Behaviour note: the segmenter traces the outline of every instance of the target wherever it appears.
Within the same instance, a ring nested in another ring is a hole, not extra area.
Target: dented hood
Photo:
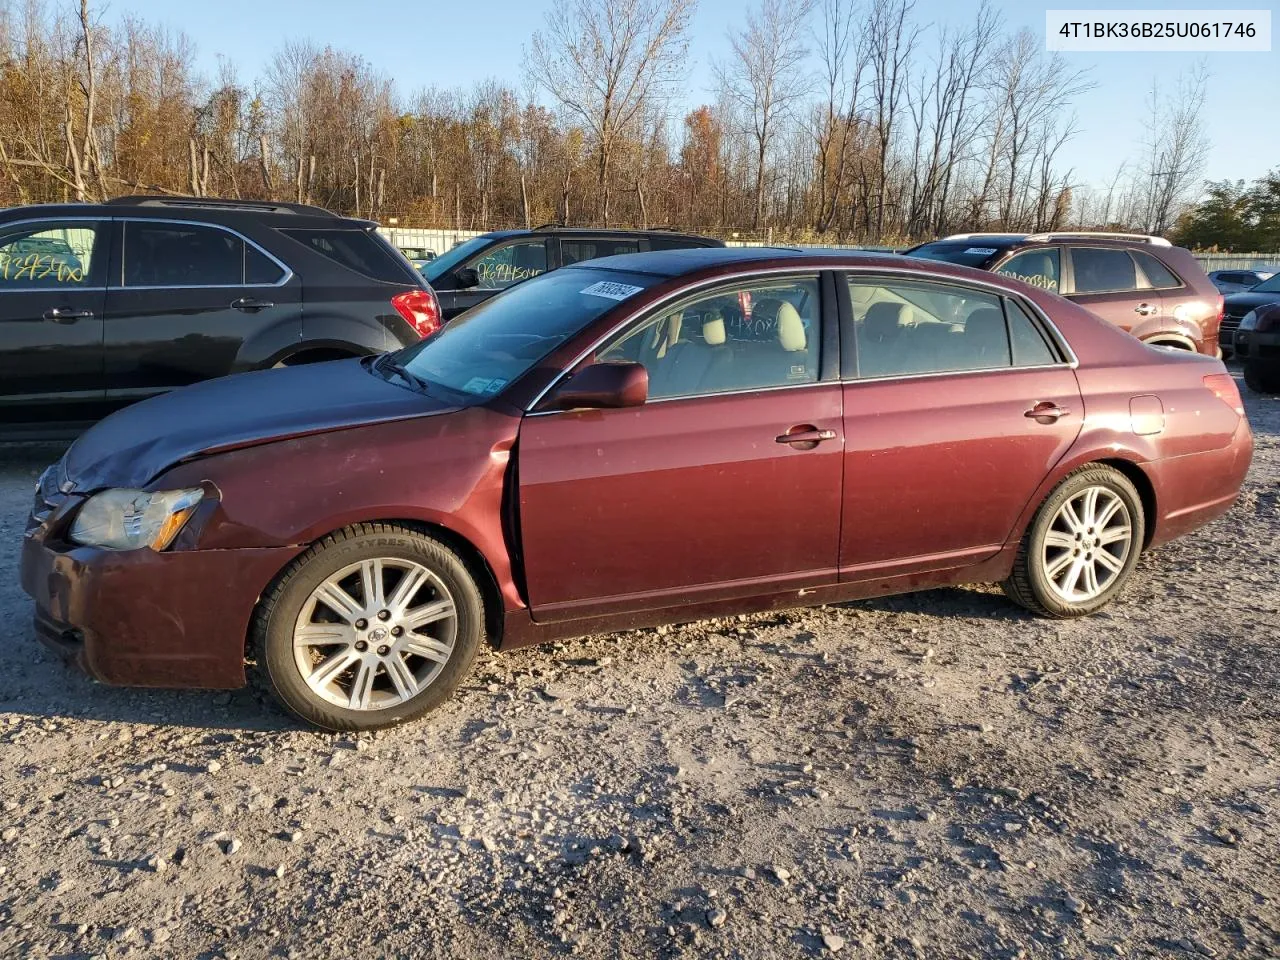
[[[64,488],[87,492],[105,487],[142,487],[174,464],[213,452],[334,429],[442,413],[456,409],[457,405],[402,387],[369,371],[367,362],[353,359],[240,374],[196,384],[145,401],[116,412],[88,430],[69,449],[64,460]]]

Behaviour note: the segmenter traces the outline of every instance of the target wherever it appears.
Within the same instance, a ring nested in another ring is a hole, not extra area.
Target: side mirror
[[[585,408],[623,408],[643,405],[647,399],[649,374],[643,365],[631,362],[603,362],[586,366],[566,380],[555,392],[550,399],[549,405],[551,409],[567,410]]]
[[[469,268],[461,268],[455,272],[454,277],[457,285],[457,289],[463,290],[475,287],[479,285],[479,278],[476,270]]]

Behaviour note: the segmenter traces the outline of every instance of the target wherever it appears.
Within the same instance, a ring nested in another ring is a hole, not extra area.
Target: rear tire
[[[1144,541],[1145,523],[1141,498],[1130,480],[1112,467],[1096,464],[1083,467],[1062,480],[1041,505],[1021,542],[1010,577],[1001,586],[1010,599],[1039,615],[1058,618],[1082,617],[1101,609],[1120,592],[1137,562]]]
[[[421,717],[449,698],[470,669],[485,633],[482,595],[463,561],[442,543],[412,529],[393,524],[373,523],[352,526],[323,538],[290,565],[263,598],[256,613],[251,638],[259,675],[286,708],[310,723],[329,730],[362,731],[391,726]]]
[[[1266,364],[1257,359],[1246,360],[1243,366],[1243,378],[1249,389],[1260,394],[1275,394],[1280,393],[1280,361],[1274,361],[1270,364]]]

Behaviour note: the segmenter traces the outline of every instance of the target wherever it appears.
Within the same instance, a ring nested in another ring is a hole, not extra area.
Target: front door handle
[[[1145,316],[1156,314],[1159,310],[1158,306],[1147,303],[1144,302],[1135,307],[1134,311],[1140,315]]]
[[[230,304],[232,308],[246,312],[255,312],[262,309],[267,309],[273,307],[275,303],[249,298],[241,298],[234,301]]]
[[[67,324],[73,323],[80,319],[88,319],[94,316],[92,311],[63,307],[48,309],[43,315],[43,319],[53,322]]]
[[[800,449],[813,449],[821,442],[835,439],[837,435],[834,430],[826,429],[819,429],[812,425],[806,424],[793,427],[785,433],[774,438],[777,443],[791,445]]]
[[[1069,415],[1070,411],[1051,401],[1044,401],[1037,404],[1025,412],[1024,416],[1045,424],[1052,423],[1061,418]]]

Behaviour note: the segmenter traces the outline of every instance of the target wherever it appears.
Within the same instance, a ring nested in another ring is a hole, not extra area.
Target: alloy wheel
[[[452,655],[457,635],[458,617],[454,599],[439,576],[418,562],[396,558],[375,558],[348,565],[322,581],[303,604],[293,630],[293,659],[299,673],[312,692],[332,704],[352,710],[375,711],[395,707],[417,696],[435,680]]]
[[[1116,492],[1105,486],[1089,486],[1074,494],[1060,506],[1044,536],[1042,549],[1043,570],[1052,590],[1060,599],[1072,603],[1083,603],[1095,599],[1107,590],[1124,569],[1133,545],[1133,523],[1127,506]]]

